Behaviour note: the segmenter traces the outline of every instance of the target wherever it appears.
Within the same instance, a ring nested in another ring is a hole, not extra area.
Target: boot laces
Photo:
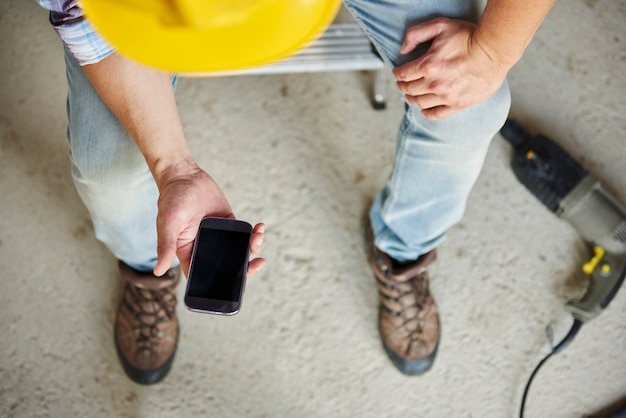
[[[137,346],[142,349],[149,350],[154,348],[162,337],[162,333],[158,325],[169,320],[174,316],[176,303],[176,295],[170,287],[157,290],[145,289],[130,285],[126,298],[124,298],[124,303],[137,321],[133,326],[133,330],[137,339]]]
[[[427,341],[423,338],[424,324],[424,320],[420,317],[420,313],[425,309],[430,296],[428,285],[428,281],[425,273],[421,273],[410,279],[406,282],[405,291],[396,283],[385,286],[395,292],[397,296],[391,297],[385,295],[384,297],[390,299],[400,304],[402,299],[408,298],[412,298],[412,302],[398,311],[393,310],[383,304],[384,309],[390,314],[402,319],[397,328],[404,330],[407,334],[406,336],[408,343],[405,350],[408,355],[415,344],[422,345]]]
[[[419,317],[419,313],[424,310],[430,295],[428,287],[428,283],[422,275],[419,275],[409,281],[413,295],[415,309],[413,315],[409,315],[409,312],[414,310],[408,309],[404,309],[404,319],[403,326],[408,327],[409,323],[416,322],[415,328],[409,332],[409,336],[410,342],[406,350],[407,354],[411,352],[412,346],[415,344],[424,344],[425,342],[423,338],[423,329],[424,321]]]

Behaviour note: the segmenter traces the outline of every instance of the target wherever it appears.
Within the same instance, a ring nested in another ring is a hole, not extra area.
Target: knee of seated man
[[[445,118],[437,120],[429,120],[422,115],[420,108],[408,105],[406,107],[408,122],[414,127],[408,127],[409,131],[415,129],[419,136],[430,138],[431,142],[452,146],[460,152],[460,158],[466,153],[470,155],[488,145],[501,128],[507,119],[511,104],[511,98],[508,86],[505,82],[496,93],[486,100],[482,102],[453,114]]]

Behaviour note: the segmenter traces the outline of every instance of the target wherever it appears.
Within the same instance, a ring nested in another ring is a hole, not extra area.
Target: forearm
[[[477,43],[490,57],[492,61],[500,63],[504,66],[510,68],[519,60],[539,27],[554,4],[556,0],[489,0],[473,37],[473,41]]]
[[[193,171],[197,168],[186,141],[178,113],[173,90],[169,74],[143,66],[114,53],[100,62],[82,67],[86,75],[103,100],[124,126],[143,154],[160,189],[165,181],[182,174],[187,170]]]

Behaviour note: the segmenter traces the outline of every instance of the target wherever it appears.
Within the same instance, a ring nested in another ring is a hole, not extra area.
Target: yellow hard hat
[[[174,72],[209,72],[235,70],[275,62],[296,52],[323,32],[336,16],[342,0],[80,0],[87,18],[101,35],[122,54],[150,66]]]

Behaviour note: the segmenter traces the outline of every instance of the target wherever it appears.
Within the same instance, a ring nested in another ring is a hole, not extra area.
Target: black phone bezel
[[[239,312],[241,308],[246,282],[246,274],[250,251],[249,241],[253,231],[252,227],[249,223],[239,220],[225,218],[207,217],[202,220],[199,226],[194,244],[185,293],[184,298],[184,304],[190,311],[204,313],[223,315],[233,315]],[[196,262],[196,251],[198,244],[198,238],[203,228],[208,229],[215,229],[224,231],[243,232],[248,234],[248,241],[242,277],[235,278],[241,282],[241,290],[237,301],[198,297],[189,295],[190,285],[192,280],[200,280],[193,276],[194,266]]]

